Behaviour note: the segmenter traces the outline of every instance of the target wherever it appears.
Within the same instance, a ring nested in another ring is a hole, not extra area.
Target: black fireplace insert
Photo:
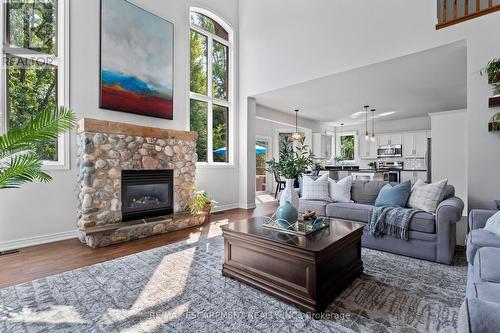
[[[128,221],[138,219],[168,215],[173,213],[173,190],[174,186],[173,179],[173,170],[122,170],[122,221]]]

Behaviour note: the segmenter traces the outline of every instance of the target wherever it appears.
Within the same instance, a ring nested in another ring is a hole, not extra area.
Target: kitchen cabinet
[[[378,146],[380,146],[401,145],[402,143],[402,135],[400,134],[382,134],[378,136]]]
[[[408,133],[403,135],[403,157],[407,158],[410,157],[418,157],[422,158],[426,156],[427,150],[427,132],[415,132],[413,133]]]
[[[401,171],[401,175],[400,182],[411,181],[412,186],[419,179],[424,180],[422,181],[427,182],[427,172],[425,171],[415,171],[407,170],[405,171]]]
[[[359,141],[359,154],[361,159],[376,159],[377,157],[377,148],[378,148],[376,143],[370,141],[366,142],[364,136],[360,136]]]
[[[317,159],[328,159],[332,158],[333,153],[332,148],[332,136],[327,135],[320,133],[314,133],[313,136],[312,145],[312,149],[313,153]]]

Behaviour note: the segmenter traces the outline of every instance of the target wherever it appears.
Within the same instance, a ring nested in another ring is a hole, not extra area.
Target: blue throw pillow
[[[401,207],[405,207],[411,192],[411,181],[407,181],[400,184],[394,186],[390,184],[385,185],[380,191],[377,197],[374,205],[378,207],[382,206]]]

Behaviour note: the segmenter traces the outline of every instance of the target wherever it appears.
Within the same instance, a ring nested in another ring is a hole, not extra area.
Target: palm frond
[[[75,116],[69,108],[64,107],[60,107],[52,110],[43,111],[38,114],[24,127],[11,130],[0,137],[0,157],[5,156],[14,152],[22,150],[27,150],[32,148],[34,142],[56,140],[60,134],[69,131],[74,125],[76,120]]]
[[[4,164],[5,167],[0,170],[0,189],[13,188],[18,188],[23,184],[35,181],[48,182],[52,180],[51,176],[41,170],[42,166],[42,161],[35,153],[29,152],[25,154],[15,154],[8,162]]]

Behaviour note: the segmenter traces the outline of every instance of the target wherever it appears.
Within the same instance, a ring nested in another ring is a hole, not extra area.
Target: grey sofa
[[[460,333],[470,332],[475,333],[487,333],[500,332],[500,237],[490,232],[483,229],[489,217],[496,213],[496,211],[476,210],[472,210],[469,215],[469,232],[467,236],[467,253],[468,269],[467,280],[466,299],[460,311],[458,329]]]
[[[444,201],[441,202],[435,214],[423,212],[415,214],[410,222],[409,240],[405,241],[391,236],[374,237],[365,229],[362,239],[362,245],[365,247],[446,264],[451,264],[454,256],[456,244],[456,223],[461,220],[464,205],[462,200],[454,196],[454,187],[448,184]],[[299,212],[303,213],[307,209],[315,210],[320,215],[368,223],[375,200],[380,190],[388,182],[378,181],[353,181],[351,192],[352,203],[333,203],[325,201],[321,201],[300,199]]]

